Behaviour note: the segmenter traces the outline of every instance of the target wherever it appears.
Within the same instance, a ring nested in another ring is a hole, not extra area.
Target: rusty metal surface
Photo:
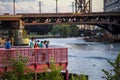
[[[25,17],[69,17],[72,16],[70,17],[75,16],[120,16],[120,13],[118,12],[119,13],[115,12],[116,13],[112,12],[94,12],[90,13],[40,13],[42,14],[38,13],[22,13],[17,15],[22,15],[23,19]]]
[[[37,14],[33,13],[29,14],[20,14],[22,15],[22,19],[25,25],[33,25],[48,24],[92,24],[94,25],[99,24],[103,24],[116,25],[120,25],[119,23],[118,23],[120,19],[119,15],[120,17],[120,13],[104,13],[100,12],[102,13],[98,12],[100,13],[83,13],[79,14],[67,13],[59,13],[55,14],[57,13],[53,13],[45,14],[47,13],[41,14]]]
[[[6,21],[10,20],[8,21],[16,20],[20,20],[22,17],[22,15],[0,15],[0,21],[4,21],[2,20]]]
[[[0,21],[5,20],[3,21],[8,20],[8,21],[13,20],[22,20],[24,25],[41,25],[45,24],[49,25],[56,24],[80,24],[78,25],[82,24],[93,25],[97,25],[113,33],[120,33],[119,31],[120,29],[120,12],[95,12],[93,13],[20,13],[14,16],[8,15],[7,16],[5,15],[0,16]]]
[[[92,0],[75,0],[75,13],[80,13],[81,12],[88,13],[92,12]]]

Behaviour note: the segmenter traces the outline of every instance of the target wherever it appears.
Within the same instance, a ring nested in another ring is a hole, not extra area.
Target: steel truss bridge
[[[49,25],[60,24],[70,24],[85,25],[95,25],[105,29],[106,30],[107,30],[113,34],[120,34],[120,11],[119,13],[111,12],[97,12],[93,13],[20,13],[16,15],[0,15],[0,27],[8,27],[6,28],[14,27],[12,28],[21,27],[19,26],[20,24],[19,20],[23,22],[23,25],[41,25],[45,24]]]
[[[40,14],[36,13],[27,13],[29,14],[23,13],[17,15],[22,15],[22,17],[21,18],[24,23],[24,25],[38,25],[49,24],[47,25],[54,24],[70,24],[85,25],[83,24],[90,25],[96,25],[109,31],[114,34],[119,34],[120,32],[120,13],[104,12],[98,12],[94,13],[75,13],[77,14],[73,13],[44,13]]]

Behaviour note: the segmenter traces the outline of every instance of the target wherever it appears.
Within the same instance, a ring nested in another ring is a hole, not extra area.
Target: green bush
[[[12,68],[12,70],[10,71],[4,72],[3,75],[3,79],[8,80],[33,80],[33,75],[32,77],[33,74],[31,70],[27,68],[26,69],[26,64],[28,60],[28,58],[27,57],[23,57],[19,55],[17,58],[11,59],[11,60],[8,66],[11,66]]]
[[[83,74],[84,75],[74,75],[72,74],[70,78],[70,80],[88,80],[87,76]]]
[[[49,68],[49,72],[48,69],[44,69],[47,71],[44,73],[40,73],[39,75],[39,79],[37,80],[63,80],[63,77],[61,73],[61,67],[57,67],[56,68],[55,63],[56,62],[52,61]]]
[[[102,71],[104,72],[105,76],[102,78],[105,78],[107,80],[120,80],[120,53],[115,60],[114,62],[113,62],[109,60],[108,59],[108,63],[113,67],[113,69],[108,71],[103,69]]]

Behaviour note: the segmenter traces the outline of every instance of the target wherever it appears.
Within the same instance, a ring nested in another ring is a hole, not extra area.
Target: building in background
[[[104,12],[120,12],[120,0],[104,0]]]

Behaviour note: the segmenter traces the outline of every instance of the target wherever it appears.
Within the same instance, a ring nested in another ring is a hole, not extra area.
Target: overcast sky
[[[16,13],[38,13],[39,11],[39,7],[38,7],[39,5],[39,1],[41,1],[42,7],[42,11],[40,12],[45,13],[55,13],[56,7],[55,8],[56,1],[54,0],[16,0]],[[63,13],[72,12],[72,2],[75,0],[58,0],[58,12],[62,13],[63,11]],[[13,14],[13,3],[12,1],[14,0],[0,0],[0,14],[7,13]],[[92,11],[95,12],[99,12],[103,11],[103,0],[92,0]]]

